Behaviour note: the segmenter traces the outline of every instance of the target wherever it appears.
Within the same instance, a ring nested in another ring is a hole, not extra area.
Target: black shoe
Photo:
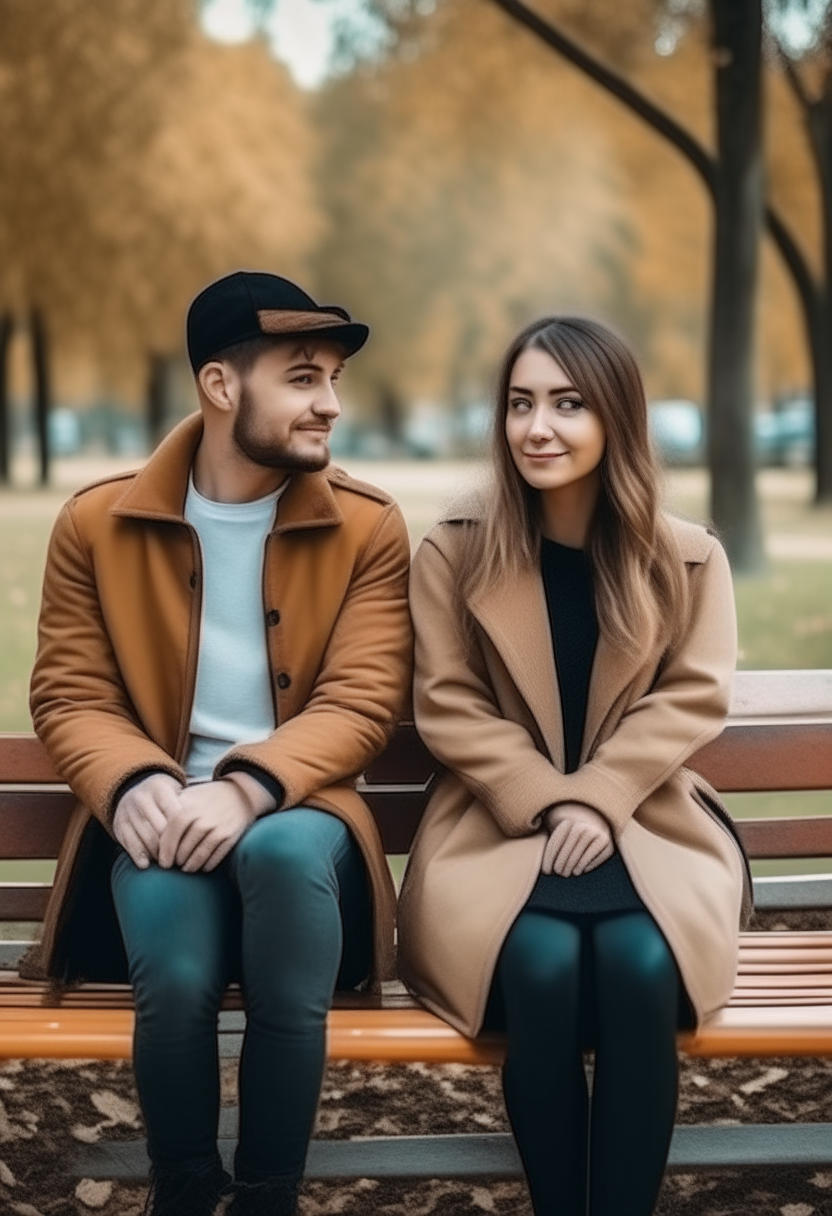
[[[299,1180],[291,1178],[275,1178],[261,1183],[253,1184],[235,1182],[233,1188],[234,1199],[225,1216],[295,1216],[297,1209]]]
[[[151,1169],[151,1184],[144,1211],[146,1216],[213,1216],[221,1195],[229,1189],[231,1178],[216,1161],[185,1163],[181,1167],[169,1169]]]

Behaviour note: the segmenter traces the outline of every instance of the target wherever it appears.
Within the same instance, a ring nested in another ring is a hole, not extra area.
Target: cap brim
[[[340,326],[328,326],[320,328],[312,328],[283,335],[274,335],[298,340],[309,337],[314,337],[326,342],[336,343],[344,347],[346,357],[350,357],[363,347],[369,336],[369,326],[356,322],[350,322]]]

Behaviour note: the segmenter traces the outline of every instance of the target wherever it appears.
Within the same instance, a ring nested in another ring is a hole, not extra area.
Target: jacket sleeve
[[[602,813],[616,833],[621,831],[635,810],[662,782],[681,767],[692,754],[721,733],[728,710],[737,650],[736,616],[730,567],[723,548],[715,542],[705,562],[692,567],[690,575],[691,601],[689,620],[683,637],[669,656],[651,690],[627,709],[613,733],[581,768],[568,776],[566,799],[582,802]]]
[[[140,725],[123,684],[107,632],[98,597],[93,567],[77,530],[70,502],[63,508],[55,524],[48,548],[38,629],[38,646],[30,687],[30,706],[34,727],[62,778],[109,831],[118,795],[136,777],[155,771],[167,772],[184,783],[184,773],[174,760],[147,736]]]
[[[481,649],[475,638],[467,642],[461,632],[452,561],[429,539],[424,540],[416,554],[411,575],[411,604],[416,638],[415,655],[414,708],[417,727],[430,752],[461,779],[474,796],[488,809],[507,836],[528,835],[540,829],[542,813],[550,806],[566,798],[566,778],[539,750],[531,733],[520,724],[504,717],[495,699]]]
[[[410,550],[406,527],[399,508],[393,503],[386,507],[358,558],[311,693],[301,711],[278,726],[266,741],[235,746],[220,762],[215,777],[248,765],[265,772],[283,791],[278,810],[300,805],[306,798],[328,786],[360,774],[385,747],[409,693],[412,668],[412,633],[407,596]]]

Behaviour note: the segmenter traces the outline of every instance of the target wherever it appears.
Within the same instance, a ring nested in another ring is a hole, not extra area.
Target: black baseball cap
[[[296,284],[280,276],[265,272],[236,271],[211,283],[198,294],[188,309],[186,326],[188,355],[195,375],[208,360],[221,355],[222,351],[240,342],[265,335],[291,336],[296,334],[324,336],[343,345],[349,357],[364,345],[369,334],[369,326],[353,321],[346,310],[337,306],[319,305]]]

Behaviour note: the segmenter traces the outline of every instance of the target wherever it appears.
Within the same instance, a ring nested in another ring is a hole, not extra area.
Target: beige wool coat
[[[133,776],[160,769],[183,781],[199,649],[203,580],[200,541],[183,514],[189,474],[202,433],[202,417],[192,414],[170,433],[143,468],[88,487],[70,498],[57,519],[48,550],[30,701],[34,725],[54,764],[78,800],[63,841],[41,941],[24,959],[21,974],[59,979],[125,980],[126,964],[108,884],[113,857],[112,818],[122,785]],[[411,689],[412,639],[407,593],[410,547],[402,512],[388,495],[332,466],[318,473],[295,473],[281,499],[265,550],[262,585],[263,613],[276,725],[266,741],[236,745],[218,762],[215,779],[234,767],[249,766],[278,781],[284,796],[276,812],[303,804],[327,811],[345,821],[360,846],[368,875],[374,915],[373,978],[389,977],[394,967],[395,892],[373,815],[355,788],[357,775],[383,750]]]
[[[421,543],[411,570],[411,609],[416,633],[415,716],[419,732],[432,753],[448,769],[431,798],[412,848],[399,903],[399,969],[406,986],[429,1008],[469,1037],[479,1033],[500,949],[538,877],[547,834],[540,824],[544,809],[567,800],[595,808],[606,818],[635,888],[660,927],[676,959],[698,1023],[728,999],[735,981],[739,930],[751,911],[751,881],[742,849],[715,791],[684,762],[721,731],[727,712],[736,655],[736,622],[730,569],[722,546],[702,526],[670,520],[690,584],[692,613],[682,641],[666,654],[661,641],[642,659],[629,658],[600,636],[591,675],[580,768],[566,775],[558,685],[542,576],[534,569],[501,586],[493,586],[469,605],[476,633],[467,653],[454,617],[455,571],[472,515],[468,512],[442,520]]]

